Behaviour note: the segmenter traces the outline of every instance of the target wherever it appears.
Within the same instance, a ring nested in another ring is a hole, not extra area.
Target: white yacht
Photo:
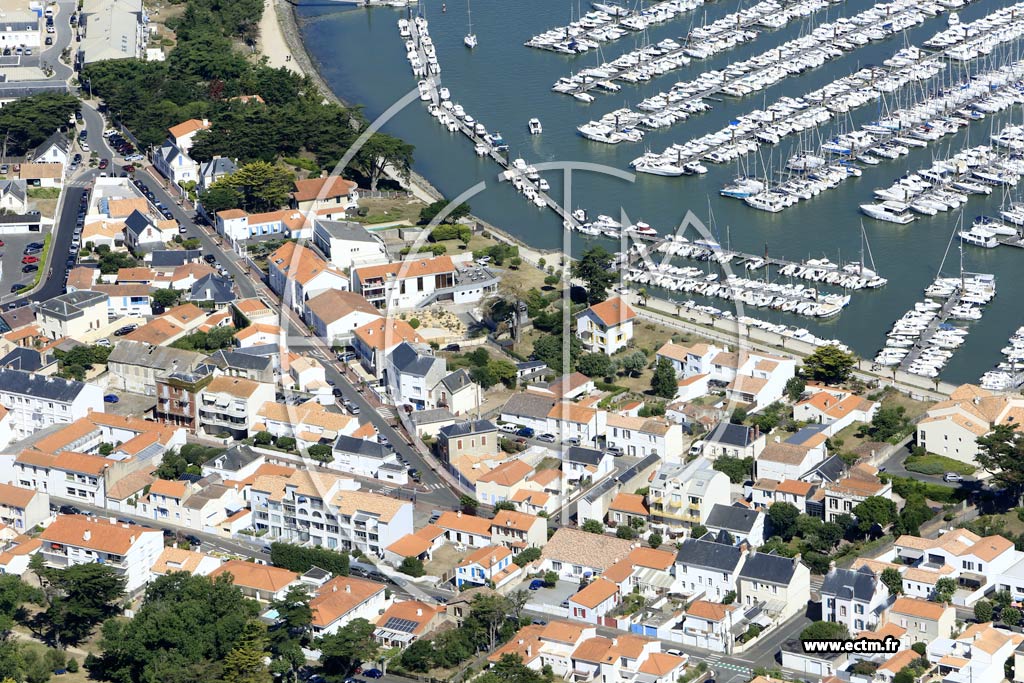
[[[733,182],[723,187],[720,193],[723,196],[742,199],[758,193],[765,189],[765,185],[762,181],[748,177],[738,176]]]
[[[540,135],[543,131],[541,123],[538,118],[531,118],[528,123],[529,131],[531,135]]]
[[[464,38],[464,43],[467,48],[472,49],[478,45],[477,35],[472,31],[471,10],[471,0],[467,0],[468,33]]]
[[[593,121],[576,127],[580,135],[590,140],[612,144],[617,144],[625,139],[619,132],[615,131],[613,127]]]
[[[967,230],[962,230],[958,231],[958,237],[962,242],[976,246],[989,249],[999,246],[999,242],[991,231],[983,227],[976,225]]]
[[[883,204],[864,204],[859,207],[862,212],[872,218],[879,220],[900,224],[906,224],[916,220],[916,216],[911,215],[905,211],[898,212],[891,208]]]

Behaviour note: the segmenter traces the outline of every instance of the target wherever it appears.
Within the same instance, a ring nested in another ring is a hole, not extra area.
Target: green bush
[[[298,573],[303,573],[315,566],[330,572],[335,575],[349,576],[349,558],[348,554],[318,547],[304,547],[281,542],[275,542],[270,545],[271,552],[270,556],[271,564]]]

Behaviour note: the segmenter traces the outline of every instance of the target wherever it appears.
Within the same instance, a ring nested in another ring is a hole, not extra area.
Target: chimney
[[[87,541],[86,542],[91,540],[91,532],[90,530],[86,530],[83,534],[83,541]]]
[[[422,608],[417,608],[416,612],[416,616],[422,616]]]
[[[335,584],[336,585],[332,585],[332,592],[337,592],[337,585]]]
[[[346,584],[345,587],[345,592],[347,593],[351,593],[351,588],[350,584]]]
[[[463,513],[461,509],[457,511],[457,517],[460,518],[461,518]]]

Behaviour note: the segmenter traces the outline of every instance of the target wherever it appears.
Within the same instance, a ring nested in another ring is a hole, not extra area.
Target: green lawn
[[[944,456],[931,454],[916,456],[909,456],[905,462],[905,468],[910,471],[928,475],[936,475],[953,472],[963,475],[971,475],[975,472],[975,468],[962,462]]]

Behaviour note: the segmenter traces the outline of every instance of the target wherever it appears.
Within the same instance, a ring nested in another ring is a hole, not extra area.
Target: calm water
[[[874,4],[869,0],[852,0],[776,31],[763,31],[756,41],[636,86],[624,83],[621,92],[602,95],[589,105],[549,90],[556,78],[615,57],[640,45],[640,36],[632,35],[588,55],[569,57],[522,46],[534,33],[569,22],[571,5],[561,0],[473,1],[472,14],[479,45],[473,52],[463,47],[462,38],[467,31],[466,0],[448,0],[445,14],[438,0],[431,0],[423,7],[442,67],[442,81],[457,102],[492,131],[501,131],[513,154],[532,162],[593,162],[628,170],[628,163],[648,147],[653,150],[716,130],[735,117],[787,95],[798,96],[869,64],[879,63],[905,44],[919,44],[946,25],[942,15],[898,37],[865,46],[818,69],[786,80],[750,97],[713,104],[714,110],[666,130],[648,133],[643,143],[612,146],[586,141],[575,133],[575,126],[621,106],[634,106],[644,97],[789,40],[820,22],[858,13]],[[900,159],[864,169],[864,176],[778,214],[764,214],[717,193],[736,171],[735,166],[714,167],[700,178],[666,178],[637,174],[634,183],[584,171],[573,174],[572,206],[586,208],[592,217],[602,213],[618,216],[620,207],[634,220],[644,220],[664,233],[674,229],[690,209],[735,249],[790,258],[857,258],[861,243],[858,204],[870,201],[872,190],[969,144],[984,144],[992,127],[1022,117],[1018,109],[989,119]],[[838,318],[823,323],[763,310],[748,311],[750,315],[808,328],[820,335],[842,338],[864,357],[873,357],[893,321],[914,304],[937,273],[957,218],[953,213],[921,218],[906,227],[864,220],[877,269],[890,283],[879,291],[854,293],[852,302]],[[298,8],[303,39],[326,80],[340,97],[363,104],[369,118],[377,117],[415,86],[396,23],[404,9],[344,9],[324,4]],[[537,209],[507,185],[497,183],[497,165],[477,157],[467,139],[440,128],[418,100],[392,118],[383,129],[416,145],[416,169],[449,198],[484,180],[487,189],[469,200],[476,214],[539,248],[558,248],[562,241],[560,220],[550,211]],[[943,374],[949,381],[974,381],[1000,359],[999,350],[1024,318],[1019,298],[1024,289],[1024,250],[1002,247],[992,250],[964,247],[965,269],[997,274],[999,292]],[[735,2],[709,2],[704,8],[649,31],[649,42],[685,35],[693,22],[711,21],[739,8]],[[994,212],[1002,198],[995,192],[988,198],[972,198],[963,211],[968,224],[975,215]],[[959,13],[963,21],[972,21],[1009,2],[980,0]],[[796,149],[796,139],[784,140],[773,153],[763,145],[764,162],[777,164]],[[834,124],[846,128],[878,116],[877,105],[871,105]],[[943,272],[956,274],[960,258],[954,243]],[[544,135],[529,136],[526,122],[534,115],[542,120]],[[561,197],[560,172],[547,174],[554,197]],[[591,241],[577,236],[574,250]]]

